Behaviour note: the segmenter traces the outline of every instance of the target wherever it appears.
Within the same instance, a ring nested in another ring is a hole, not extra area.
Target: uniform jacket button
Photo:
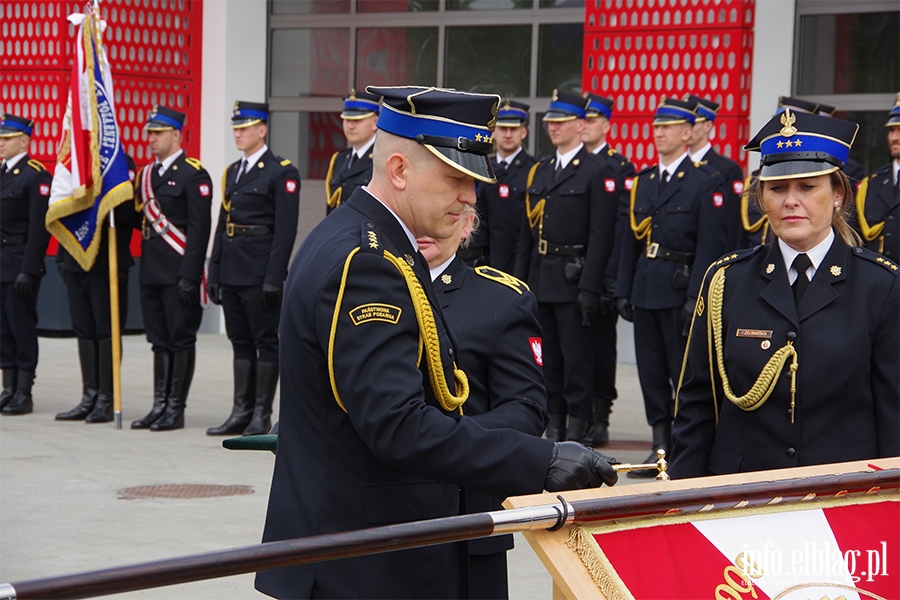
[[[787,449],[786,453],[788,458],[793,458],[795,457],[796,453],[795,449],[791,447]]]

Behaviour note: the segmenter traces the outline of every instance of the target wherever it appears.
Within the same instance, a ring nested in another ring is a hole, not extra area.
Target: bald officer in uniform
[[[326,177],[326,196],[327,200],[326,215],[340,205],[342,201],[347,199],[357,187],[365,185],[372,179],[372,148],[375,142],[376,122],[380,109],[381,98],[364,91],[351,90],[350,94],[344,98],[343,110],[341,116],[344,134],[350,146],[332,156]]]
[[[40,162],[30,158],[28,152],[35,121],[6,113],[0,121],[0,198],[0,245],[2,249],[0,256],[0,334],[0,365],[2,369],[3,390],[0,394],[0,415],[21,415],[33,412],[32,387],[38,360],[37,317],[36,305],[41,278],[45,274],[44,259],[50,235],[44,225],[49,199],[51,176]]]
[[[529,105],[507,98],[500,103],[496,126],[493,137],[497,153],[491,162],[497,181],[494,185],[478,181],[476,207],[482,222],[473,236],[472,243],[477,250],[474,254],[467,248],[458,251],[469,262],[486,253],[491,267],[510,274],[514,271],[516,246],[524,213],[525,191],[529,170],[537,160],[522,147],[528,134]]]
[[[298,250],[287,279],[281,332],[283,373],[278,444],[263,541],[267,542],[460,514],[460,486],[497,497],[615,483],[615,471],[599,454],[578,444],[552,442],[507,428],[487,429],[465,414],[468,380],[459,367],[457,347],[434,293],[424,258],[416,249],[416,238],[426,236],[442,239],[453,236],[466,208],[475,204],[474,180],[493,181],[488,155],[499,96],[409,86],[368,90],[384,96],[371,184],[357,189],[344,205],[315,227]],[[256,589],[278,598],[463,598],[460,551],[453,543],[257,573]]]
[[[539,305],[539,318],[544,334],[544,371],[547,385],[550,416],[547,439],[581,441],[587,432],[592,413],[592,400],[594,392],[594,361],[591,321],[600,307],[603,290],[603,280],[614,245],[616,218],[616,190],[608,190],[604,182],[616,176],[611,164],[601,164],[585,148],[580,136],[584,125],[586,98],[571,94],[556,91],[544,119],[549,136],[556,147],[555,156],[536,164],[529,175],[526,202],[526,213],[519,239],[515,275],[527,283],[537,298]]]
[[[300,177],[296,168],[287,160],[275,155],[265,143],[269,113],[267,104],[239,101],[235,103],[232,121],[235,143],[244,156],[228,167],[223,177],[222,205],[209,267],[209,294],[211,301],[223,306],[227,333],[233,347],[234,396],[231,414],[222,425],[206,430],[209,435],[266,434],[271,427],[271,413],[278,380],[278,327],[284,281],[296,236],[299,210]]]
[[[609,441],[609,420],[613,402],[616,398],[617,332],[618,314],[615,307],[615,288],[624,234],[628,231],[628,204],[635,168],[628,158],[609,146],[606,139],[610,130],[614,104],[613,99],[590,93],[584,93],[586,100],[584,127],[581,137],[586,149],[602,164],[611,165],[616,177],[604,179],[604,187],[617,195],[616,229],[614,247],[603,278],[603,289],[600,306],[591,321],[593,332],[595,374],[591,424],[582,442],[593,447],[605,447]]]
[[[868,248],[885,256],[896,262],[900,257],[900,93],[899,93],[885,125],[887,140],[892,161],[862,181],[857,189],[856,202],[856,224],[865,244]]]
[[[148,132],[150,152],[156,159],[141,170],[137,177],[135,209],[143,213],[140,275],[142,312],[147,339],[151,344],[154,358],[153,403],[150,412],[144,417],[131,423],[131,429],[170,430],[184,428],[184,412],[195,366],[196,336],[202,317],[200,293],[211,223],[212,181],[198,160],[187,156],[181,147],[185,113],[157,105],[150,113],[144,129]]]
[[[716,118],[721,105],[711,100],[690,94],[685,96],[685,101],[693,105],[697,115],[689,143],[690,160],[697,163],[705,163],[720,173],[726,183],[725,209],[728,229],[727,249],[737,249],[740,244],[741,231],[740,198],[744,185],[744,171],[738,163],[720,154],[713,149],[710,139],[714,131]]]
[[[703,276],[708,266],[727,250],[724,180],[715,169],[691,161],[687,146],[696,117],[693,103],[663,98],[656,110],[653,122],[655,143],[660,164],[643,169],[636,175],[631,192],[629,222],[632,232],[623,247],[616,294],[618,308],[625,318],[633,318],[637,366],[647,420],[653,431],[653,451],[645,462],[655,462],[657,449],[662,448],[671,454],[671,430],[674,411],[674,394],[680,373],[686,340],[686,329],[690,324]],[[653,477],[656,469],[629,472],[631,477]]]

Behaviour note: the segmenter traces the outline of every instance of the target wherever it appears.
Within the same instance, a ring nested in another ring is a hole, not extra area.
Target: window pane
[[[581,95],[583,27],[581,23],[540,26],[539,39],[540,47],[538,61],[538,96],[551,97],[554,89]]]
[[[395,12],[416,12],[437,11],[439,7],[439,0],[358,0],[357,9],[358,13]]]
[[[883,165],[889,163],[891,159],[884,125],[887,120],[888,110],[880,111],[836,112],[835,117],[857,123],[860,127],[852,147],[850,156],[860,162],[866,175],[870,174]]]
[[[273,112],[270,116],[270,147],[274,153],[289,159],[297,166],[302,179],[324,179],[327,173],[328,166],[332,155],[346,146],[340,115],[335,112]]]
[[[350,13],[350,0],[272,0],[271,5],[271,12],[273,15],[284,14],[311,14],[334,13]]]
[[[798,77],[798,94],[827,94],[896,92],[900,85],[900,12],[880,13],[824,15],[803,16],[800,23]]]
[[[496,93],[502,96],[530,96],[531,25],[519,26],[453,27],[446,28],[445,86],[452,88],[487,93]]]
[[[585,5],[584,0],[540,0],[539,8],[584,8]]]
[[[344,96],[349,88],[348,76],[349,64],[349,29],[277,29],[272,31],[272,40],[270,52],[270,95],[274,97],[323,96]]]
[[[359,28],[357,34],[357,58],[355,84],[357,88],[361,89],[368,85],[413,85],[434,86],[437,82],[437,55],[438,29],[434,27],[417,28]]]
[[[533,7],[533,0],[447,0],[447,10],[496,10],[519,9],[529,9]]]

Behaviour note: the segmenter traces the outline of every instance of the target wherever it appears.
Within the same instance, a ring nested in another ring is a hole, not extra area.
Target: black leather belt
[[[159,235],[153,228],[145,225],[142,229],[142,239],[149,239],[152,237],[159,237]]]
[[[585,256],[585,245],[581,244],[575,245],[567,245],[550,243],[545,240],[539,240],[538,247],[538,253],[542,255],[547,255],[545,254],[581,257]]]
[[[461,259],[465,261],[485,257],[485,248],[480,247],[478,248],[472,248],[460,249],[458,253]]]
[[[230,223],[226,223],[226,234],[228,237],[241,236],[256,236],[268,234],[271,231],[269,227],[261,225],[241,225]]]
[[[25,243],[27,240],[27,236],[28,235],[24,234],[10,236],[0,237],[0,246],[15,245]]]
[[[645,254],[648,259],[663,259],[675,262],[687,264],[692,263],[694,257],[693,253],[685,253],[672,250],[665,248],[654,242],[647,245]]]

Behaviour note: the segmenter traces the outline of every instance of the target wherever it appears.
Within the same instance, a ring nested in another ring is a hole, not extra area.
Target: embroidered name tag
[[[396,306],[386,304],[372,303],[359,306],[350,311],[349,314],[355,326],[372,321],[381,321],[393,324],[398,324],[402,309]]]
[[[752,338],[761,338],[772,339],[773,330],[742,329],[737,329],[736,334],[737,337]]]

